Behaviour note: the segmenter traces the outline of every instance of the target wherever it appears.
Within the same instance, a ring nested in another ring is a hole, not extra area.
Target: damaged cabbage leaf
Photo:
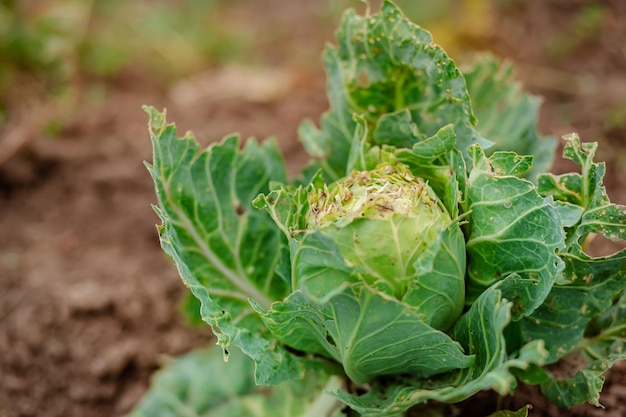
[[[253,208],[251,202],[258,193],[268,190],[270,181],[285,181],[284,164],[278,150],[272,141],[260,145],[250,140],[241,151],[238,137],[230,136],[202,151],[191,133],[178,139],[176,128],[165,121],[165,115],[152,108],[145,108],[150,116],[150,128],[154,152],[154,163],[147,166],[154,180],[159,206],[154,208],[162,221],[159,231],[162,247],[176,262],[180,275],[193,294],[201,301],[201,316],[212,328],[227,355],[229,346],[234,343],[257,362],[257,384],[271,384],[300,375],[301,366],[291,355],[274,346],[274,342],[263,335],[265,326],[247,300],[252,298],[259,305],[267,307],[275,300],[280,299],[290,292],[289,270],[284,268],[285,244],[281,233],[268,215]]]
[[[540,384],[545,395],[553,402],[563,407],[567,407],[588,402],[599,406],[598,398],[604,381],[603,373],[617,360],[626,358],[624,347],[626,336],[626,306],[624,292],[626,288],[626,249],[608,256],[594,258],[585,253],[584,246],[590,234],[599,233],[612,240],[626,240],[626,206],[610,203],[603,184],[604,164],[593,162],[597,145],[592,143],[581,143],[577,135],[569,135],[562,155],[581,165],[581,172],[561,175],[546,174],[539,176],[539,189],[542,194],[552,197],[565,207],[574,207],[577,214],[566,226],[567,236],[567,246],[560,254],[565,264],[564,283],[555,285],[545,302],[530,316],[518,323],[509,331],[522,341],[544,339],[549,352],[548,363],[555,363],[561,360],[561,365],[570,368],[568,361],[575,356],[578,368],[578,373],[569,378],[554,377],[548,370],[534,370],[531,375],[522,376],[530,383]]]
[[[391,417],[401,415],[412,406],[434,400],[446,403],[456,403],[468,398],[480,391],[492,389],[503,395],[510,394],[517,384],[513,371],[542,365],[547,355],[542,340],[536,340],[527,344],[513,354],[508,354],[503,330],[511,320],[511,304],[502,298],[500,291],[492,287],[483,293],[456,325],[453,332],[454,338],[459,341],[468,353],[475,355],[476,359],[472,366],[429,379],[403,378],[394,383],[376,382],[366,394],[356,396],[340,390],[336,392],[337,397],[359,413],[363,417]]]
[[[491,143],[475,129],[476,120],[472,113],[471,102],[462,73],[441,47],[433,43],[430,33],[409,21],[395,5],[385,0],[379,15],[359,16],[352,10],[347,11],[337,34],[338,47],[328,46],[323,54],[328,80],[327,87],[331,108],[322,118],[319,131],[308,121],[302,124],[300,134],[303,144],[311,156],[319,160],[317,166],[322,168],[328,181],[339,179],[348,173],[346,167],[350,146],[356,126],[351,115],[356,114],[363,116],[371,130],[367,143],[408,148],[430,136],[446,125],[452,124],[459,138],[458,148],[465,153],[472,143],[487,146]],[[388,135],[383,133],[391,124],[404,131],[402,135]],[[398,124],[396,118],[402,119]]]
[[[524,158],[512,153],[497,152],[488,160],[480,148],[474,146],[470,151],[473,158],[473,167],[470,173],[467,197],[471,218],[469,222],[470,234],[467,242],[468,262],[468,297],[467,302],[471,303],[476,296],[489,286],[510,275],[508,282],[498,285],[508,299],[514,302],[513,312],[516,319],[530,314],[542,304],[554,284],[562,276],[563,262],[556,253],[565,246],[565,237],[558,214],[552,205],[552,199],[542,197],[532,183],[514,175],[521,165],[527,167]]]

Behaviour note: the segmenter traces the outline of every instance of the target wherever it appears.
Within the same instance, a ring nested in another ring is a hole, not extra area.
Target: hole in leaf
[[[604,257],[612,255],[626,248],[626,241],[613,241],[600,234],[590,234],[585,240],[583,246],[584,252],[593,257]]]

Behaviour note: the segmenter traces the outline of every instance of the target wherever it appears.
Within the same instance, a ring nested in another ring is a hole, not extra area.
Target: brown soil
[[[262,138],[276,136],[294,173],[306,158],[296,140],[297,125],[303,117],[317,118],[327,107],[321,68],[304,71],[300,65],[287,68],[288,89],[276,88],[257,97],[226,94],[218,99],[202,94],[202,89],[180,99],[140,75],[129,72],[106,85],[106,104],[101,107],[85,104],[76,109],[58,136],[52,139],[38,138],[0,166],[0,417],[36,416],[47,417],[117,416],[130,409],[146,389],[151,373],[168,357],[211,342],[208,328],[190,328],[180,317],[177,306],[184,289],[173,266],[160,249],[155,228],[157,218],[149,206],[155,201],[152,183],[142,161],[152,159],[142,103],[168,108],[169,120],[176,121],[180,131],[194,130],[203,145],[233,131]],[[599,33],[579,43],[562,58],[549,60],[549,41],[562,37],[577,14],[587,1],[510,2],[498,9],[495,30],[480,41],[519,64],[522,78],[530,89],[546,96],[541,125],[542,133],[558,136],[577,130],[585,140],[601,140],[601,158],[608,162],[608,192],[614,202],[626,203],[626,122],[608,123],[607,115],[626,100],[626,9],[622,1],[605,2],[608,9]],[[619,363],[608,375],[608,382],[601,398],[605,410],[583,405],[567,412],[545,403],[534,388],[522,387],[510,405],[535,404],[530,416],[626,416],[626,367]],[[299,27],[284,35],[300,43],[271,44],[267,62],[277,65],[294,45],[321,51],[323,40],[330,38],[330,31],[305,25],[307,9],[293,6],[277,21]],[[210,80],[235,70],[229,68],[199,77]],[[483,406],[495,407],[496,399],[487,394]],[[552,81],[538,81],[537,72],[554,77]],[[269,84],[286,74],[266,74]],[[567,92],[562,81],[576,83],[577,87]],[[254,19],[264,14],[261,7]]]

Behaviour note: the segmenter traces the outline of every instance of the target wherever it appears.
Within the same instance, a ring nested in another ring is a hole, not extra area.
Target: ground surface
[[[37,138],[0,166],[0,417],[34,416],[47,417],[117,416],[128,410],[144,392],[152,372],[169,357],[210,341],[210,331],[187,326],[177,312],[177,304],[184,290],[174,267],[161,251],[154,225],[158,221],[150,206],[155,200],[151,181],[142,161],[151,159],[146,116],[141,110],[142,103],[168,108],[170,120],[175,121],[181,131],[193,129],[203,144],[234,131],[262,138],[276,135],[294,173],[305,158],[296,140],[297,125],[304,116],[316,119],[327,106],[321,68],[306,69],[294,65],[285,72],[265,74],[265,81],[279,85],[258,97],[245,97],[233,83],[232,93],[218,97],[204,95],[201,89],[165,89],[131,71],[107,85],[106,106],[81,105],[55,139]],[[588,1],[511,2],[498,10],[494,23],[498,27],[477,41],[520,64],[521,78],[530,89],[546,97],[541,124],[542,133],[556,136],[577,130],[585,140],[602,140],[601,156],[609,165],[608,189],[612,200],[626,204],[626,125],[618,110],[626,101],[626,3],[617,0],[605,3],[607,10],[599,31],[570,48],[561,59],[551,57],[578,14]],[[505,399],[505,405],[536,404],[531,416],[626,416],[626,366],[620,365],[608,374],[609,382],[601,398],[606,410],[583,406],[567,412],[542,404],[535,390],[523,388],[515,399]],[[330,33],[307,25],[307,9],[291,6],[283,19],[299,28],[292,33],[301,47],[319,51]],[[285,45],[268,45],[268,63],[280,64]],[[236,68],[208,73],[207,79],[229,80]],[[486,395],[482,405],[495,406],[495,399]],[[246,12],[257,17],[268,12],[261,9]],[[288,79],[287,88],[276,80]]]

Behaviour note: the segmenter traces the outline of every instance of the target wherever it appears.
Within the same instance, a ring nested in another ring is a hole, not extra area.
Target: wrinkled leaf
[[[212,328],[225,350],[232,342],[257,361],[257,383],[272,384],[286,378],[296,376],[300,371],[290,356],[276,349],[271,342],[262,336],[263,324],[248,302],[249,297],[267,308],[273,300],[282,298],[289,290],[288,274],[280,267],[286,253],[282,234],[268,215],[253,208],[250,202],[257,194],[269,190],[269,181],[285,179],[284,165],[274,143],[268,142],[261,146],[252,141],[239,151],[239,138],[231,136],[201,152],[194,137],[190,133],[179,139],[175,127],[166,123],[165,114],[148,107],[154,153],[154,163],[147,166],[154,180],[159,204],[156,210],[163,223],[159,228],[162,248],[175,260],[182,278],[191,291],[201,302],[201,316]]]
[[[549,362],[554,362],[573,351],[582,340],[585,333],[591,331],[588,327],[589,323],[612,306],[612,302],[626,287],[626,249],[608,257],[592,258],[584,252],[580,242],[584,240],[590,232],[602,233],[612,237],[624,239],[623,230],[626,226],[626,218],[623,214],[625,207],[610,203],[602,182],[605,165],[592,162],[596,147],[590,144],[581,144],[576,134],[566,138],[567,142],[563,155],[581,165],[581,174],[568,174],[558,177],[550,174],[539,176],[539,189],[541,193],[559,200],[563,207],[572,212],[571,219],[568,223],[568,246],[560,254],[565,264],[563,283],[555,286],[543,305],[529,318],[520,323],[521,340],[545,339],[550,353]],[[559,329],[558,337],[554,330]]]
[[[522,339],[526,341],[540,339],[546,340],[546,347],[550,353],[549,364],[556,361],[570,352],[580,344],[589,323],[595,316],[610,309],[615,295],[626,289],[626,250],[610,257],[600,258],[591,258],[578,247],[577,251],[564,255],[565,265],[565,275],[569,282],[567,285],[555,285],[545,302],[529,317],[518,324]]]
[[[529,383],[541,384],[542,392],[553,402],[562,407],[569,407],[587,402],[600,406],[598,400],[604,381],[603,373],[617,360],[626,359],[626,297],[623,292],[626,288],[626,249],[609,257],[592,258],[585,254],[579,245],[575,245],[569,253],[563,255],[565,260],[565,275],[568,280],[567,285],[555,285],[545,302],[531,315],[518,323],[519,336],[523,340],[544,339],[549,352],[548,363],[556,362],[555,366],[567,369],[578,366],[579,372],[568,378],[553,376],[548,370],[536,370],[533,375],[521,375]],[[569,363],[572,357],[576,357],[574,366]]]
[[[378,119],[376,127],[373,133],[373,143],[380,145],[389,145],[398,148],[409,148],[425,139],[426,135],[419,131],[419,127],[413,122],[409,109],[403,109],[395,112],[384,114]]]
[[[459,345],[445,334],[430,327],[419,310],[363,285],[353,285],[359,281],[357,269],[347,266],[333,241],[319,233],[311,233],[300,242],[292,241],[294,287],[298,289],[283,302],[273,304],[271,309],[266,312],[259,308],[266,325],[280,341],[298,350],[319,354],[332,359],[343,365],[345,373],[354,381],[364,384],[376,376],[408,372],[418,375],[426,376],[452,369],[470,366],[472,358],[464,356]],[[276,205],[282,204],[279,200],[273,200]]]
[[[348,288],[330,298],[324,304],[317,304],[298,291],[292,293],[284,303],[277,303],[263,317],[268,328],[284,343],[297,349],[318,353],[331,358],[342,364],[347,375],[352,381],[362,384],[371,381],[375,376],[408,373],[420,379],[451,370],[470,366],[474,359],[464,355],[460,346],[444,333],[436,330],[424,323],[423,317],[398,301],[361,287],[353,289]]]
[[[601,407],[600,396],[605,380],[604,374],[616,361],[626,359],[626,344],[623,340],[626,336],[623,330],[615,333],[614,329],[608,329],[615,336],[607,339],[589,340],[582,343],[580,349],[573,352],[557,365],[562,369],[560,373],[567,372],[572,376],[555,375],[550,370],[535,367],[527,372],[522,372],[518,375],[522,381],[532,384],[539,384],[542,392],[551,402],[562,408],[568,408],[586,403]],[[624,327],[623,321],[618,327]]]
[[[477,143],[487,147],[490,143],[475,130],[475,121],[463,75],[442,49],[433,43],[431,34],[409,21],[393,3],[385,1],[378,15],[359,16],[351,10],[346,13],[337,34],[338,47],[327,46],[324,55],[331,108],[322,118],[319,131],[308,120],[300,128],[300,137],[309,154],[320,159],[317,163],[323,170],[328,181],[336,180],[348,173],[346,164],[356,126],[351,114],[363,116],[370,126],[377,126],[368,137],[369,144],[401,146],[409,148],[423,139],[433,135],[444,126],[452,124],[458,136],[458,147],[465,155],[469,146]]]
[[[452,218],[456,218],[458,214],[458,206],[460,202],[460,186],[466,182],[465,163],[460,153],[456,148],[456,134],[452,125],[445,125],[432,136],[414,144],[411,149],[398,149],[395,153],[399,161],[410,167],[412,174],[427,181],[442,201]]]
[[[540,384],[545,395],[560,406],[567,407],[588,402],[597,405],[604,378],[602,374],[617,360],[626,357],[624,353],[626,333],[626,301],[624,294],[626,287],[626,249],[606,257],[593,258],[585,253],[581,244],[589,233],[601,233],[612,239],[625,239],[626,219],[623,206],[610,203],[602,182],[604,174],[604,164],[592,162],[597,147],[593,144],[582,144],[577,135],[570,135],[564,148],[564,156],[581,165],[581,173],[556,176],[550,174],[539,176],[539,191],[557,199],[572,212],[576,211],[568,222],[568,245],[560,254],[565,264],[563,283],[555,285],[544,303],[532,315],[517,323],[518,327],[511,330],[521,342],[543,338],[549,353],[548,363],[557,362],[556,366],[571,367],[568,361],[575,356],[579,371],[568,378],[555,377],[548,370],[535,370],[532,375],[521,375],[530,383]]]
[[[469,177],[468,200],[471,217],[469,222],[471,231],[467,242],[469,287],[469,303],[488,286],[510,275],[513,277],[500,287],[505,297],[514,303],[513,311],[516,318],[529,314],[540,306],[556,281],[561,278],[563,263],[556,252],[565,246],[561,221],[550,200],[540,196],[531,182],[508,174],[518,163],[515,154],[497,154],[498,166],[494,168],[493,160],[487,159],[478,147],[471,149],[474,165]],[[498,175],[498,167],[508,166],[503,175]],[[511,159],[507,164],[501,159],[506,155]]]
[[[395,417],[415,405],[433,400],[449,403],[456,403],[468,398],[482,390],[492,389],[503,395],[509,394],[516,385],[516,380],[511,369],[525,369],[532,365],[541,365],[547,354],[543,347],[543,341],[534,341],[522,347],[516,355],[508,356],[503,330],[511,319],[511,304],[501,298],[501,293],[492,287],[484,292],[454,328],[454,338],[460,342],[468,353],[474,355],[476,359],[473,365],[468,368],[445,374],[439,378],[435,377],[425,380],[402,379],[402,383],[374,383],[369,392],[358,397],[341,390],[335,394],[339,398],[364,417]]]
[[[601,359],[589,362],[585,368],[579,371],[572,378],[562,379],[551,378],[546,382],[541,385],[541,391],[551,402],[563,408],[568,408],[586,403],[601,407],[599,400],[605,379],[604,374],[613,364],[616,360],[625,359],[626,355],[623,353],[624,343],[621,343],[619,347],[614,351],[623,351],[618,353],[609,354]]]
[[[539,179],[539,190],[544,195],[549,195],[565,203],[579,206],[582,210],[582,215],[579,221],[570,229],[568,239],[571,245],[577,243],[582,244],[583,240],[591,233],[599,233],[612,240],[626,240],[626,206],[611,203],[606,192],[603,182],[605,171],[605,164],[593,162],[597,147],[597,143],[581,143],[580,139],[576,133],[565,137],[566,143],[563,151],[563,155],[581,166],[581,174],[574,173],[558,176],[551,174],[542,175]]]
[[[305,150],[313,157],[317,159],[313,170],[322,169],[329,181],[337,179],[346,174],[346,165],[356,127],[353,117],[354,112],[346,102],[347,98],[344,89],[341,65],[331,46],[327,46],[323,59],[326,71],[327,87],[331,109],[322,116],[319,130],[312,122],[307,120],[301,123],[298,133]]]

